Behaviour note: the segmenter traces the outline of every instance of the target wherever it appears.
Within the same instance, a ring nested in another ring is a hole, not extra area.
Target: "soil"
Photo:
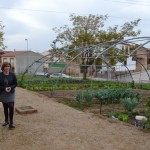
[[[60,96],[49,97],[42,94],[26,90],[21,88],[16,88],[16,100],[15,107],[30,106],[37,109],[38,111],[37,113],[29,114],[19,114],[15,111],[14,119],[16,128],[12,130],[8,129],[8,127],[0,127],[0,150],[64,150],[150,150],[150,143],[149,141],[150,137],[150,133],[145,131],[144,129],[138,128],[132,125],[116,120],[110,119],[96,113],[87,110],[83,112],[72,108],[66,105],[57,102],[60,98]],[[0,112],[1,124],[3,121],[3,109],[1,104],[0,108],[1,114]],[[65,92],[61,93],[69,99],[69,95],[71,98],[72,92],[67,96]],[[150,91],[140,91],[145,92],[145,96],[150,96]],[[142,107],[143,103],[140,107]]]
[[[55,98],[55,101],[62,103],[65,101],[75,101],[73,102],[77,101],[75,99],[75,95],[80,92],[82,91],[76,90],[58,90],[53,92],[47,91],[40,91],[39,93],[49,97],[50,98]],[[142,111],[146,104],[146,100],[147,100],[149,96],[150,98],[150,91],[148,90],[137,89],[133,89],[134,92],[136,92],[140,93],[142,97],[141,98],[142,100],[138,106],[135,111],[140,111],[138,112]],[[109,113],[114,110],[117,112],[122,112],[125,110],[119,105],[121,104],[110,104],[108,105],[103,105],[102,112],[102,113],[100,114],[105,115]],[[84,109],[84,112],[91,112],[89,113],[99,114],[100,112],[99,104],[96,102],[89,107],[90,108]]]

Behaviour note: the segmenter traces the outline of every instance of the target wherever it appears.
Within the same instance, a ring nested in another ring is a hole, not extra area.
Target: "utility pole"
[[[25,39],[27,43],[27,52],[28,50],[28,39]]]

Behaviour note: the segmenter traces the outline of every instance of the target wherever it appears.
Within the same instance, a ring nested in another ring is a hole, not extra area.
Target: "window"
[[[10,62],[11,66],[14,66],[14,58],[10,58]]]
[[[3,58],[3,62],[7,62],[7,58]]]
[[[124,65],[127,66],[127,61],[124,61]]]

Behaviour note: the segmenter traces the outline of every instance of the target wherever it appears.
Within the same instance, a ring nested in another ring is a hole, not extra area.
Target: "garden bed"
[[[77,90],[58,90],[54,92],[53,95],[52,95],[50,91],[41,91],[38,93],[43,94],[49,97],[55,97],[58,103],[63,103],[72,107],[79,109],[83,111],[92,113],[96,115],[99,115],[100,113],[100,107],[98,102],[96,102],[89,106],[83,106],[77,105],[77,101],[75,99],[75,95],[81,91]],[[146,90],[136,89],[134,89],[134,91],[140,93],[142,96],[142,100],[140,104],[138,105],[134,111],[134,112],[136,112],[131,115],[129,115],[129,121],[128,119],[127,123],[134,125],[135,121],[135,117],[137,114],[142,115],[144,115],[143,110],[145,107],[147,98],[150,97],[150,91]],[[102,113],[100,114],[106,117],[110,117],[111,119],[111,114],[115,112],[118,113],[124,112],[124,109],[119,105],[121,104],[104,104],[102,108]]]

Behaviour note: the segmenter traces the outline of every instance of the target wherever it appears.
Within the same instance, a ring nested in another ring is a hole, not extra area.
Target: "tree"
[[[82,52],[81,59],[80,64],[81,62],[81,71],[83,74],[83,78],[86,79],[87,70],[89,66],[93,64],[95,61],[96,65],[101,65],[102,63],[102,59],[100,58],[95,59],[96,56],[94,54],[92,50],[89,49],[90,45],[94,45],[97,44],[114,39],[124,39],[124,37],[128,37],[132,36],[132,37],[136,36],[140,34],[140,30],[134,30],[134,29],[138,24],[140,20],[141,19],[139,19],[129,22],[124,23],[122,26],[115,25],[114,27],[108,27],[108,29],[103,29],[105,21],[108,19],[108,15],[101,16],[103,15],[94,15],[90,14],[89,16],[77,16],[73,14],[71,15],[70,16],[70,21],[72,22],[72,26],[70,27],[66,25],[62,26],[63,27],[57,28],[58,27],[53,28],[54,32],[58,34],[57,35],[55,41],[56,43],[60,43],[61,49],[67,48],[72,49],[76,48],[83,47]],[[123,56],[123,52],[113,48],[108,51],[108,53],[106,57],[110,64],[115,65],[119,60],[114,57],[109,57],[109,55],[120,55],[120,52]],[[79,52],[76,52],[69,54],[73,57]],[[109,44],[105,47],[109,47],[110,45]]]
[[[2,48],[4,48],[4,43],[3,45],[4,38],[3,37],[4,33],[3,30],[4,26],[0,20],[0,48],[4,49]]]

